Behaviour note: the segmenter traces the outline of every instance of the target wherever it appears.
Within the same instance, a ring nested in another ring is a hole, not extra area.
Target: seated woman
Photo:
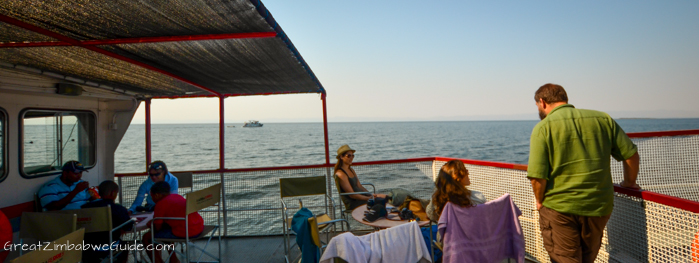
[[[482,193],[472,190],[467,189],[466,186],[470,185],[469,173],[464,164],[458,160],[451,160],[442,167],[439,173],[435,184],[436,189],[429,204],[426,209],[428,218],[433,221],[439,221],[442,210],[448,201],[462,207],[469,206],[474,206],[478,204],[482,204],[487,201]]]
[[[146,194],[150,193],[151,187],[158,182],[167,182],[170,186],[171,194],[178,194],[178,179],[169,172],[166,165],[163,161],[154,161],[150,166],[148,170],[149,174],[149,178],[144,181],[139,188],[135,199],[129,210],[130,215],[138,210],[153,211],[155,203],[149,194],[146,198]],[[147,206],[139,208],[142,204],[145,197]]]
[[[362,186],[353,168],[351,167],[355,150],[351,149],[348,145],[343,145],[338,149],[336,157],[338,161],[334,168],[335,179],[339,189],[340,193],[369,192],[367,189]],[[367,203],[368,200],[374,197],[386,198],[386,195],[380,194],[356,194],[352,195],[342,195],[341,197],[346,209],[352,210],[362,205]]]

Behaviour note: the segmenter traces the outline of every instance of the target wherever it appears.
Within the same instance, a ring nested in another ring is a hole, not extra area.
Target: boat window
[[[22,165],[21,175],[27,177],[36,177],[60,173],[63,163],[73,160],[79,161],[86,167],[91,167],[95,165],[95,116],[92,112],[74,111],[40,110],[23,110],[22,119],[21,161]]]
[[[4,109],[0,108],[0,181],[4,180],[7,174],[6,158],[7,150],[6,148],[7,144],[6,125],[7,115]]]

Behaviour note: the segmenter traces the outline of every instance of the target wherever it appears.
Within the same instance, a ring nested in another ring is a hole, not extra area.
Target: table
[[[142,218],[142,220],[136,222],[132,230],[133,237],[135,242],[140,242],[141,232],[150,228],[150,222],[153,218],[154,212],[143,212],[139,213],[135,213],[130,216],[136,219]],[[134,254],[134,258],[137,262],[141,262],[141,251],[135,249]]]
[[[352,217],[357,221],[363,224],[374,227],[376,229],[384,229],[396,226],[410,222],[409,220],[399,220],[399,217],[397,213],[389,213],[387,217],[392,219],[383,218],[372,222],[368,222],[363,220],[364,216],[364,212],[367,211],[366,203],[356,208],[352,212]],[[427,226],[430,222],[425,220],[426,221],[419,221],[419,227]],[[387,209],[391,208],[390,204]],[[397,220],[390,220],[395,219]]]
[[[149,223],[153,218],[153,212],[144,212],[142,213],[136,213],[132,215],[131,214],[131,218],[144,218],[140,221],[136,221],[138,222],[134,225],[134,232],[138,232],[150,228],[150,224]]]

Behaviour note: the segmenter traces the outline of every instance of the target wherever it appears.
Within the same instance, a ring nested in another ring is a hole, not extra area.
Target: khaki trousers
[[[598,254],[601,245],[604,229],[611,215],[597,217],[563,214],[546,207],[542,207],[539,211],[540,216],[539,221],[545,248],[550,256],[552,262],[557,263],[575,263],[579,262],[590,263],[594,262]]]

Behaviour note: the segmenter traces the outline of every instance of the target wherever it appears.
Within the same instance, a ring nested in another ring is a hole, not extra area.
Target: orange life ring
[[[699,232],[696,233],[691,247],[692,249],[692,261],[695,262],[699,263]]]

